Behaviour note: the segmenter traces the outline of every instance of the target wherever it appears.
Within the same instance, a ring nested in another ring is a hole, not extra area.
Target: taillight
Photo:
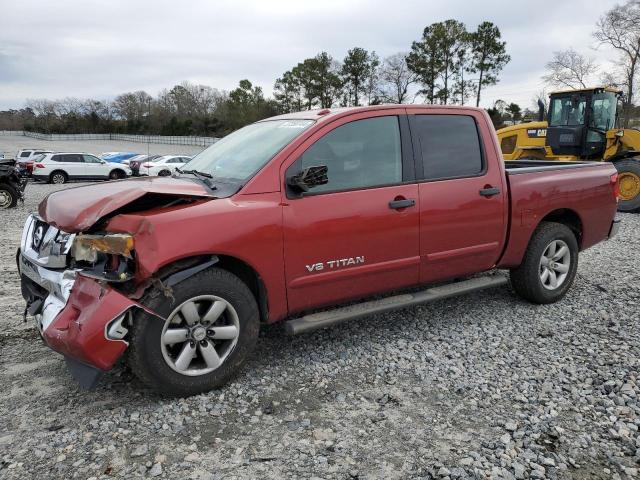
[[[152,167],[152,164],[150,163],[144,163],[146,164],[142,164],[142,167],[148,168]]]
[[[617,201],[620,195],[620,187],[618,179],[618,173],[617,173],[610,175],[610,183],[612,186],[613,193],[614,197]]]
[[[41,163],[36,163],[35,166],[35,168],[45,168],[45,165]]]

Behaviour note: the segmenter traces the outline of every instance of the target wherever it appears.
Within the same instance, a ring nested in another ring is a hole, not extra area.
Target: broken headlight
[[[71,249],[71,256],[78,264],[90,264],[90,269],[83,269],[83,274],[102,280],[123,282],[133,278],[133,261],[134,239],[130,234],[116,234],[92,235],[79,234],[75,237]]]

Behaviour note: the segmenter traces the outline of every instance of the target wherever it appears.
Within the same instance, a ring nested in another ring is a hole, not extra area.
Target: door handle
[[[500,189],[496,187],[488,187],[479,190],[479,194],[482,196],[486,197],[490,197],[496,195],[500,193]]]
[[[389,202],[389,208],[394,209],[400,209],[414,206],[415,204],[415,200],[413,199],[397,199],[399,200],[394,200]]]

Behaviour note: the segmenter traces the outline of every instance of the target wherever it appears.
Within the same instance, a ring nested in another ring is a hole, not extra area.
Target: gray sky
[[[119,93],[142,89],[155,96],[160,89],[187,80],[229,90],[241,79],[246,77],[270,94],[275,79],[298,62],[323,50],[341,61],[348,49],[357,46],[376,51],[381,56],[409,50],[412,41],[419,39],[425,26],[433,22],[453,18],[463,21],[471,31],[483,20],[493,21],[501,30],[512,60],[503,71],[498,85],[487,89],[481,105],[489,106],[498,98],[529,108],[533,95],[544,87],[540,78],[553,51],[571,48],[605,62],[612,54],[604,48],[595,51],[591,33],[599,16],[615,4],[612,0],[511,1],[417,0],[226,1],[102,0],[0,0],[0,109],[21,107],[27,98],[61,98],[69,96],[84,98],[110,99]]]

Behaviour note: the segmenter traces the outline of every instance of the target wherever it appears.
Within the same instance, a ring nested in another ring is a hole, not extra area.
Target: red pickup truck
[[[616,234],[617,173],[608,163],[504,162],[488,115],[475,107],[384,106],[309,111],[275,117],[246,126],[203,151],[171,177],[129,179],[51,193],[27,220],[17,257],[28,314],[32,315],[47,345],[64,355],[72,373],[83,385],[90,386],[127,351],[131,368],[142,380],[158,390],[181,395],[198,393],[224,384],[240,369],[257,341],[259,324],[284,321],[285,331],[293,335],[355,318],[505,284],[509,280],[494,269],[510,270],[511,285],[517,294],[534,303],[556,302],[566,294],[577,272],[578,252]]]

